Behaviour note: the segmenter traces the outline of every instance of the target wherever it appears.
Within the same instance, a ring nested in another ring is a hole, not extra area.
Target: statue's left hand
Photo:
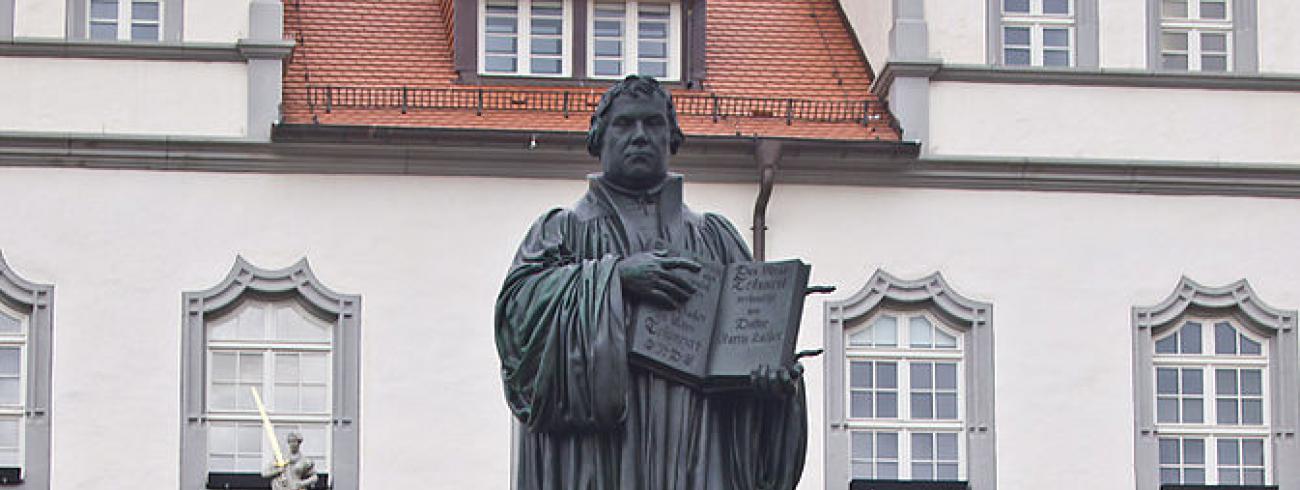
[[[750,373],[751,387],[754,393],[758,395],[772,398],[788,396],[794,394],[804,371],[802,364],[797,361],[787,367],[774,367],[767,365],[763,365],[755,369]]]

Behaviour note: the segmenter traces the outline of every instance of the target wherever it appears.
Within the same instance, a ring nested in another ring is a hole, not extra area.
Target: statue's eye
[[[649,126],[662,126],[666,124],[666,122],[664,118],[660,116],[649,117],[644,123]]]

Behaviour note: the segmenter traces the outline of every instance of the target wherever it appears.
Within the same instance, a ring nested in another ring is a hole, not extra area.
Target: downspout
[[[775,182],[777,167],[781,154],[782,145],[780,141],[768,139],[757,139],[755,147],[755,159],[757,163],[760,180],[759,193],[755,202],[752,228],[753,234],[753,244],[754,260],[759,261],[765,260],[765,251],[766,213]]]

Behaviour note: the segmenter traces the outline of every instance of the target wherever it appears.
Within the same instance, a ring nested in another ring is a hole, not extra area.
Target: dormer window
[[[161,24],[163,4],[158,0],[87,0],[89,4],[89,14],[87,18],[87,31],[89,39],[109,41],[117,40],[128,41],[161,41]]]

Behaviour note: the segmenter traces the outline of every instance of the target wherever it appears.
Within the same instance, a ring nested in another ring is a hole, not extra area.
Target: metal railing
[[[524,111],[561,113],[566,118],[576,113],[585,117],[594,110],[601,96],[600,92],[482,88],[450,88],[307,86],[307,101],[312,112],[322,109],[327,114],[336,109],[398,109],[404,114],[414,110],[431,109],[454,109],[471,110],[480,116],[486,111]],[[714,123],[729,118],[783,118],[788,125],[794,121],[851,122],[866,125],[880,115],[873,113],[870,100],[822,100],[721,96],[711,93],[674,94],[673,98],[678,115],[711,117]]]

